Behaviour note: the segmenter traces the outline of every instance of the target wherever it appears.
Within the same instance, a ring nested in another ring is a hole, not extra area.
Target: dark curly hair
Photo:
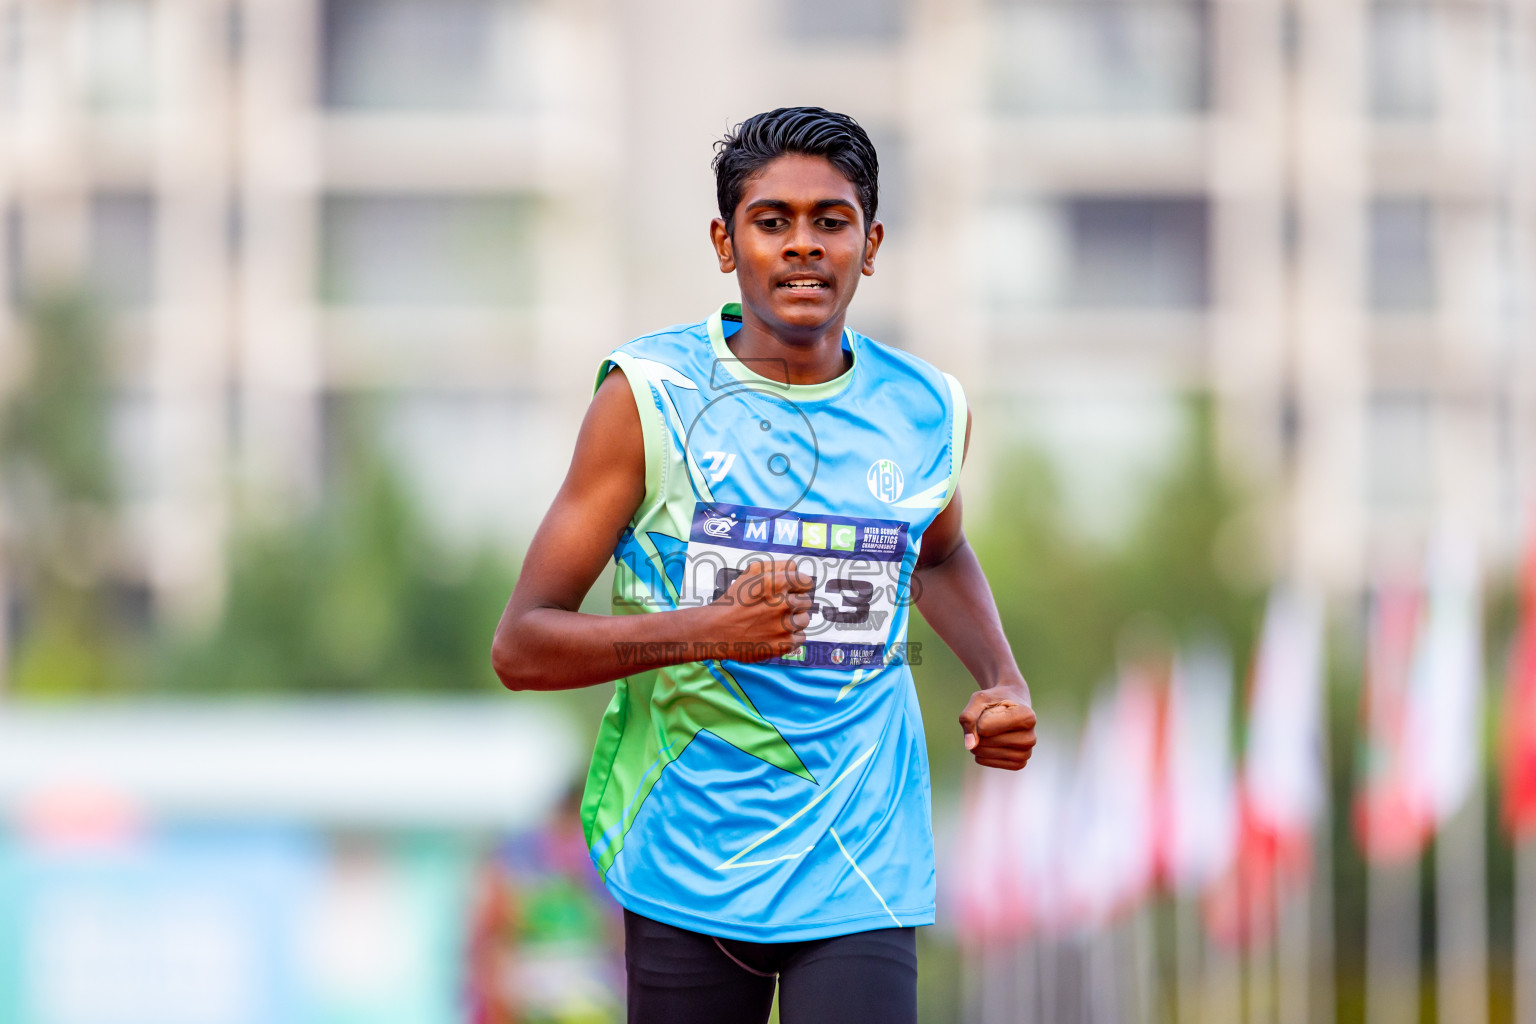
[[[867,228],[873,222],[878,202],[878,157],[864,129],[851,117],[819,107],[783,107],[747,118],[715,144],[716,153],[713,161],[720,214],[729,232],[733,232],[733,216],[747,182],[778,156],[793,153],[826,158],[856,188]]]

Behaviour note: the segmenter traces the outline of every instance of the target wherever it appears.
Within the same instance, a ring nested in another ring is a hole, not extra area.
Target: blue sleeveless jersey
[[[925,529],[954,494],[962,456],[967,405],[957,381],[917,358],[846,330],[853,366],[832,382],[788,386],[733,356],[725,340],[739,328],[739,306],[728,304],[706,321],[634,339],[605,358],[597,378],[622,368],[638,405],[646,451],[646,497],[615,548],[614,613],[645,614],[710,603],[752,559],[795,560],[816,579],[815,606],[803,648],[761,663],[735,660],[742,653],[710,643],[687,651],[689,662],[620,679],[601,726],[582,803],[592,860],[620,905],[655,920],[714,935],[759,942],[794,941],[879,928],[933,923],[934,874],[928,762],[906,646],[910,579]]]

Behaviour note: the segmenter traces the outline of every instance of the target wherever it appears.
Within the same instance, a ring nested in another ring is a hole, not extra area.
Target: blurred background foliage
[[[245,527],[236,532],[225,613],[212,633],[168,637],[158,642],[147,684],[155,689],[179,693],[439,693],[480,691],[499,686],[489,666],[490,639],[515,573],[506,559],[488,550],[465,555],[450,551],[430,535],[419,512],[378,445],[366,401],[342,409],[348,422],[334,477],[320,503],[292,522]]]
[[[489,640],[516,571],[510,558],[488,549],[464,553],[435,539],[379,444],[371,403],[358,397],[337,408],[344,423],[324,494],[307,509],[277,522],[250,517],[233,529],[225,607],[210,628],[181,627],[126,610],[143,596],[125,581],[122,507],[113,463],[106,351],[100,318],[89,301],[76,293],[39,298],[31,307],[28,383],[7,407],[2,440],[12,517],[6,536],[18,591],[12,688],[18,698],[65,698],[138,693],[208,695],[483,692],[498,685],[488,663]]]
[[[95,307],[80,293],[57,293],[39,297],[30,304],[27,383],[4,408],[0,438],[9,521],[5,524],[6,560],[16,590],[23,596],[6,625],[18,634],[11,677],[15,693],[28,696],[89,695],[120,690],[134,675],[134,639],[113,607],[122,528],[109,432],[109,401],[102,321]]]

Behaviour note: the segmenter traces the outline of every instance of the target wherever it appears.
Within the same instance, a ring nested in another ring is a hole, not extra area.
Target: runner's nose
[[[799,223],[786,240],[782,255],[785,260],[819,260],[825,256],[824,249],[816,240],[808,224]]]

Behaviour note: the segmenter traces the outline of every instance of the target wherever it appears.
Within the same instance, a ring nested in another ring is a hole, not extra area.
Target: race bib
[[[840,669],[856,669],[884,663],[901,593],[903,559],[908,548],[908,522],[817,514],[715,503],[700,503],[695,509],[686,556],[683,603],[707,604],[724,595],[734,580],[754,561],[795,561],[801,571],[815,579],[811,620],[805,631],[807,643],[797,652],[772,662]]]

